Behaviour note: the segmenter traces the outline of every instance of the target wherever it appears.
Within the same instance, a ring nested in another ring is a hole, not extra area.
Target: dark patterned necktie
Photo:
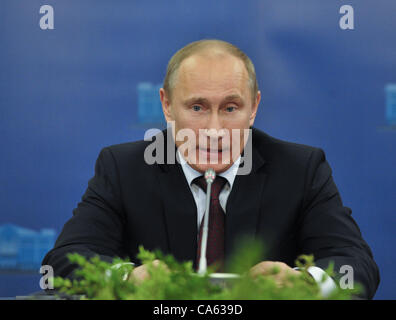
[[[206,256],[208,266],[214,265],[216,271],[221,271],[224,260],[224,228],[225,214],[219,202],[219,195],[227,180],[221,176],[217,176],[212,184],[211,189],[209,216],[209,222],[207,243]],[[199,236],[196,265],[198,266],[201,249],[201,245],[204,221],[204,219],[202,219],[199,232]],[[202,176],[192,180],[197,185],[206,193],[207,185],[205,178]]]

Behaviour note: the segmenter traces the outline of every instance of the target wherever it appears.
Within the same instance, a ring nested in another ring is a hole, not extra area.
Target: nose
[[[222,128],[221,129],[217,129],[211,128],[209,129],[204,129],[203,131],[204,137],[205,137],[211,140],[219,140],[223,138],[226,134],[226,130]]]
[[[216,132],[220,131],[222,128],[223,127],[218,114],[217,112],[211,112],[209,116],[207,124],[205,129],[208,129],[205,131],[208,131],[208,134],[217,136],[216,135]]]
[[[216,140],[220,139],[225,135],[222,123],[221,122],[217,113],[218,112],[212,112],[208,120],[206,128],[203,130],[204,136],[210,139]]]
[[[212,113],[209,118],[206,127],[201,131],[202,137],[206,141],[208,147],[216,149],[220,148],[221,150],[222,146],[223,139],[226,135],[226,129],[223,128],[223,125],[220,120],[217,113]]]

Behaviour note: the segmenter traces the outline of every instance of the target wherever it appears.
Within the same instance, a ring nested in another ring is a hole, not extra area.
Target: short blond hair
[[[168,63],[166,74],[163,84],[163,88],[168,95],[170,100],[173,87],[174,88],[177,72],[181,64],[186,58],[210,48],[217,48],[221,49],[225,52],[242,60],[248,73],[249,81],[249,85],[252,91],[252,99],[255,100],[258,90],[258,85],[254,66],[251,60],[241,49],[230,43],[225,41],[214,39],[207,39],[193,42],[178,50],[171,58]]]

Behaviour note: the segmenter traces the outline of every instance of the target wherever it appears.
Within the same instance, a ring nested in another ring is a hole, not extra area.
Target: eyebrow
[[[206,105],[210,104],[209,100],[205,98],[201,97],[193,97],[184,101],[183,104],[186,105],[186,106],[194,103]],[[243,103],[244,100],[242,98],[239,94],[233,94],[226,96],[223,100],[223,102],[235,101],[236,100],[241,103]]]
[[[210,103],[209,102],[208,99],[200,97],[193,97],[184,101],[183,104],[187,106],[193,104],[193,103],[206,105]]]

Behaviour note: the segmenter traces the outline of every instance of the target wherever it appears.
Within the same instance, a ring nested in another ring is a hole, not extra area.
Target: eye
[[[195,105],[192,107],[193,111],[200,111],[202,109],[201,106],[197,105]]]
[[[231,113],[231,112],[235,111],[236,107],[234,106],[229,106],[225,108],[225,109],[227,113]]]

